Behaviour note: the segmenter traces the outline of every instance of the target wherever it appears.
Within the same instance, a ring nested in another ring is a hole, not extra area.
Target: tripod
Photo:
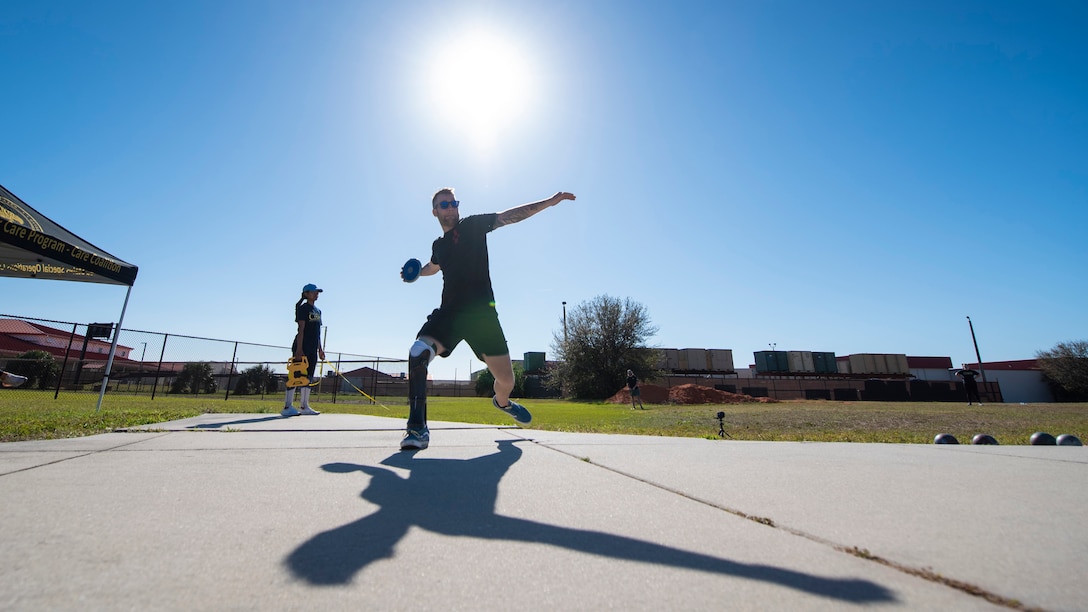
[[[732,436],[727,433],[724,428],[724,421],[725,413],[721,411],[716,414],[719,421],[719,429],[718,434],[721,438],[728,437],[732,440]]]

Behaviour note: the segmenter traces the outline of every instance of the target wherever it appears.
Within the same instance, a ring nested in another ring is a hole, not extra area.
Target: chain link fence
[[[107,386],[107,397],[112,394],[146,396],[151,400],[164,395],[217,395],[225,400],[283,398],[287,380],[286,364],[291,354],[290,347],[121,328],[117,334],[117,346]],[[71,393],[99,394],[116,326],[110,323],[76,323],[5,314],[0,314],[0,369],[29,379],[21,387],[3,389],[0,401],[18,397],[18,393],[52,393],[54,398]],[[312,393],[322,401],[371,401],[378,396],[407,396],[406,360],[326,350],[326,362],[317,365]]]

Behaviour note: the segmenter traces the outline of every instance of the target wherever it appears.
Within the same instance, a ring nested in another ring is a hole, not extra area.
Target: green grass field
[[[725,431],[735,440],[824,441],[930,444],[937,433],[950,433],[966,444],[977,433],[989,433],[1003,444],[1027,444],[1032,433],[1043,430],[1056,436],[1068,432],[1088,442],[1088,403],[1058,404],[991,404],[971,407],[961,403],[792,401],[765,404],[713,405],[646,405],[646,410],[632,410],[628,405],[558,400],[529,400],[525,402],[534,414],[533,428],[557,431],[718,438],[717,411],[725,412]],[[108,432],[117,428],[168,421],[208,413],[277,413],[282,406],[280,397],[260,399],[162,396],[152,400],[145,396],[108,395],[100,412],[96,412],[97,395],[71,393],[54,400],[52,392],[21,391],[0,394],[0,442],[77,437]],[[430,420],[494,424],[513,424],[507,417],[490,406],[488,399],[436,397],[429,401]],[[406,420],[407,410],[404,398],[378,397],[383,405],[314,401],[313,406],[322,412],[376,415]]]

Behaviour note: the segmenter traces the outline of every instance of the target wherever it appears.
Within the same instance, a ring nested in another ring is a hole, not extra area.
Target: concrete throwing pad
[[[1083,447],[962,447],[958,453],[934,446],[764,443],[556,433],[522,429],[432,423],[432,447],[421,452],[397,451],[403,422],[395,418],[325,415],[245,423],[262,415],[214,415],[83,439],[0,444],[0,568],[0,608],[7,609],[464,609],[842,609],[844,604],[915,609],[986,609],[1015,605],[1081,609],[1088,592],[1080,573],[1088,546],[1083,485],[1088,467]]]
[[[126,428],[119,431],[262,431],[281,432],[314,431],[402,431],[406,428],[404,420],[362,415],[340,414],[301,415],[292,417],[284,417],[278,414],[258,414],[248,413],[232,414],[208,413],[194,417],[161,423]],[[500,426],[433,421],[428,425],[432,429],[468,429],[479,428],[496,429]]]

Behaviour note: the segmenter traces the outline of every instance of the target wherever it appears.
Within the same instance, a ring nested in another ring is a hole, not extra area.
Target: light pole
[[[768,343],[768,346],[771,347],[771,350],[774,351],[776,347],[776,343]]]
[[[566,349],[566,345],[568,341],[567,323],[566,310],[566,301],[562,301],[563,311],[563,318],[564,340],[564,352]]]
[[[967,317],[974,347],[983,383],[985,386],[986,380],[985,372],[979,352],[977,341],[971,320],[969,316]]]

